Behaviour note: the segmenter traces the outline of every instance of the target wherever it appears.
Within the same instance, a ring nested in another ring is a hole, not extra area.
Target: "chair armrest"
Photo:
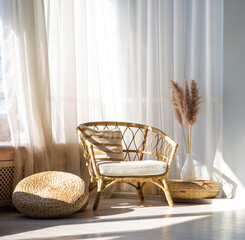
[[[91,177],[95,178],[96,175],[101,175],[99,171],[99,169],[96,163],[94,153],[93,146],[89,141],[84,138],[83,134],[79,128],[76,129],[81,141],[84,157],[88,165],[89,170]]]
[[[92,162],[93,173],[94,171],[95,175],[100,176],[101,176],[98,166],[96,163],[94,152],[94,148],[92,144],[88,141],[86,139],[86,142],[85,142],[88,147],[89,151],[90,159],[88,160]]]
[[[171,149],[170,152],[166,153],[164,153],[168,156],[167,159],[166,163],[168,164],[169,170],[170,168],[173,160],[178,147],[178,144],[170,138],[167,136],[166,135],[165,139],[168,143],[169,144],[171,145]]]

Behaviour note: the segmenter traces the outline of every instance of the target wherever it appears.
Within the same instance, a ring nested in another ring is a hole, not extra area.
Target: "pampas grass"
[[[172,104],[173,108],[173,111],[176,118],[180,125],[181,125],[184,137],[187,153],[191,153],[191,144],[192,126],[197,122],[197,118],[201,110],[200,106],[202,97],[199,94],[199,89],[195,80],[191,80],[190,83],[190,87],[186,79],[184,81],[184,89],[176,82],[172,80],[170,81],[171,95],[170,100]]]

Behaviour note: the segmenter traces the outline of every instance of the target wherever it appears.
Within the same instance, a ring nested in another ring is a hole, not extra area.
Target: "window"
[[[1,49],[1,45],[0,47],[0,144],[8,142],[10,142],[11,139],[9,126],[8,122],[6,109],[5,102],[4,85],[2,74],[2,64]]]

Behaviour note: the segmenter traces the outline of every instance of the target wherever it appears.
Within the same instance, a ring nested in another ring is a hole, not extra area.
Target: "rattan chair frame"
[[[95,211],[98,207],[101,194],[107,188],[116,183],[127,183],[134,187],[137,191],[141,200],[145,199],[144,197],[142,189],[147,181],[159,187],[165,194],[169,207],[174,205],[165,179],[169,173],[178,145],[178,144],[160,130],[156,128],[141,124],[125,122],[93,122],[83,123],[83,125],[99,130],[118,129],[122,130],[123,140],[122,138],[124,157],[124,161],[142,161],[146,155],[153,157],[158,161],[163,161],[167,163],[167,168],[165,174],[150,176],[127,176],[123,177],[105,176],[101,174],[94,154],[93,146],[83,133],[79,125],[76,130],[81,140],[82,152],[87,164],[90,175],[90,183],[89,190],[91,191],[97,186],[97,195],[93,207]],[[140,140],[138,137],[140,134]]]

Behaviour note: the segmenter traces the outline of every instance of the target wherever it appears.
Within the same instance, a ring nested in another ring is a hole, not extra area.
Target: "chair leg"
[[[89,187],[88,188],[90,193],[94,188],[94,181],[93,183],[92,179],[90,179]]]
[[[102,179],[99,179],[97,182],[97,193],[95,201],[93,207],[94,212],[98,207],[100,199],[100,198],[102,191],[102,187],[103,183]]]
[[[142,188],[139,182],[137,184],[137,188],[136,188],[138,192],[139,196],[142,202],[144,199],[144,197],[143,193]]]
[[[169,206],[173,207],[174,205],[173,201],[168,188],[167,184],[165,179],[162,179],[162,182],[164,187],[164,191],[167,201],[169,205]]]

